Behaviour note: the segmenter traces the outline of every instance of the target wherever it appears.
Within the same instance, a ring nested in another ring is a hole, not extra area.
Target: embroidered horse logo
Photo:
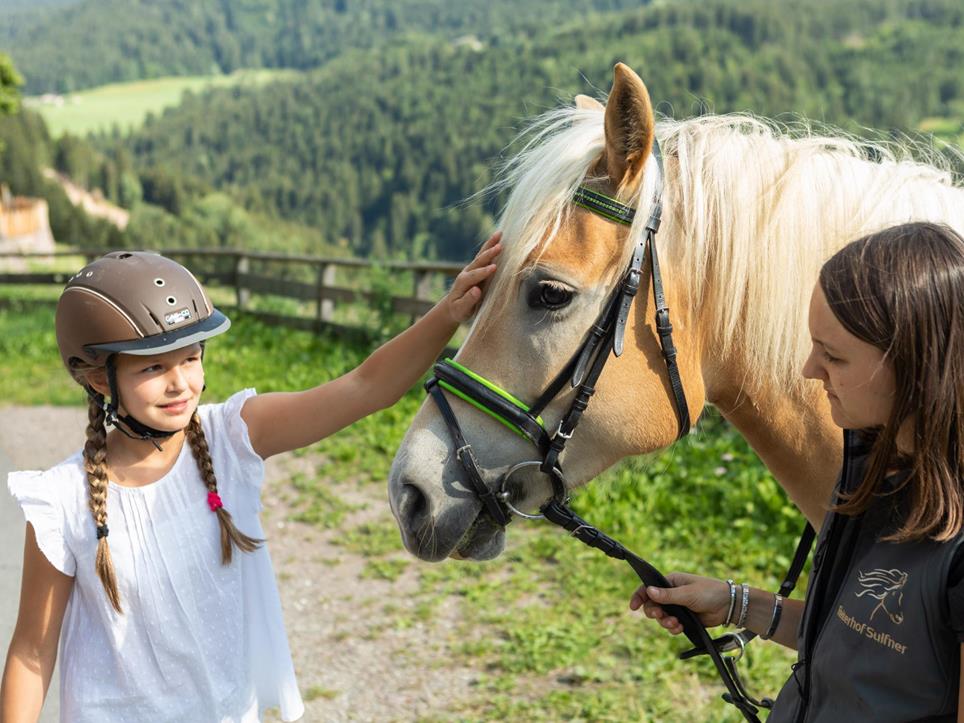
[[[883,610],[894,624],[900,625],[904,618],[901,608],[904,587],[908,578],[908,573],[896,569],[876,569],[866,573],[858,572],[858,581],[863,589],[855,594],[858,598],[868,595],[879,601],[869,617],[871,621],[878,610]]]

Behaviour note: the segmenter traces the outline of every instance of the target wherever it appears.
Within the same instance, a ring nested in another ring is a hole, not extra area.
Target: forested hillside
[[[448,2],[436,0],[189,0],[84,0],[68,7],[40,7],[29,13],[21,12],[4,22],[0,2],[0,48],[9,51],[26,80],[25,93],[65,92],[112,82],[176,75],[193,75],[260,67],[313,68],[351,48],[377,48],[389,39],[410,34],[435,34],[452,40],[470,34],[487,44],[529,34],[590,13],[641,6],[647,0],[485,0],[481,2]]]
[[[834,3],[715,0],[602,15],[524,40],[478,50],[442,42],[399,43],[378,53],[352,52],[298,81],[258,89],[215,92],[193,97],[117,145],[133,153],[135,165],[162,178],[188,180],[227,191],[249,208],[319,226],[332,242],[345,237],[358,252],[387,251],[395,254],[461,256],[489,222],[480,206],[452,207],[487,184],[494,163],[525,118],[579,92],[608,87],[613,63],[622,59],[642,74],[661,110],[680,118],[707,106],[716,111],[748,110],[772,116],[794,112],[860,132],[864,127],[911,130],[927,116],[964,117],[964,7],[956,0]]]
[[[964,9],[959,0],[806,0],[720,0],[667,2],[608,12],[573,13],[570,9],[626,5],[605,0],[557,3],[560,13],[539,2],[526,5],[510,32],[495,32],[512,12],[509,3],[443,3],[432,0],[317,5],[329,14],[366,12],[371,39],[381,37],[378,48],[353,48],[346,34],[340,54],[321,67],[262,88],[234,88],[193,95],[129,136],[115,132],[89,142],[69,136],[51,140],[38,117],[23,113],[0,123],[0,140],[9,150],[0,156],[0,174],[20,193],[52,194],[52,208],[64,206],[39,176],[39,166],[51,165],[132,210],[131,225],[121,236],[103,226],[77,221],[64,207],[61,238],[85,244],[236,246],[418,258],[463,258],[492,222],[496,201],[463,205],[462,201],[487,185],[508,144],[528,118],[581,92],[601,95],[609,86],[613,63],[626,61],[643,76],[660,111],[678,118],[705,111],[745,111],[788,119],[802,115],[859,133],[877,127],[886,135],[940,126],[950,139],[964,135]],[[143,43],[126,48],[123,42],[105,45],[104,56],[154,52]],[[473,18],[493,23],[471,41],[450,37],[469,29]],[[254,27],[255,2],[229,3],[247,19],[245,27]],[[151,3],[143,12],[169,12],[185,5],[179,0]],[[118,0],[88,0],[67,10],[84,13]],[[415,36],[406,30],[420,12],[429,31]],[[532,7],[543,7],[547,18],[569,17],[568,22],[535,21]],[[291,28],[279,36],[278,52],[298,34]],[[188,36],[156,24],[158,38]],[[289,0],[262,0],[259,6],[273,10]],[[196,47],[212,51],[195,32]],[[392,30],[382,21],[396,12]],[[291,1],[290,8],[316,7]]]

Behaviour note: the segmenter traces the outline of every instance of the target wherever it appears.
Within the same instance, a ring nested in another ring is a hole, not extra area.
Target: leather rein
[[[655,242],[662,211],[663,166],[658,147],[654,141],[653,154],[657,162],[658,176],[644,238],[636,244],[627,270],[578,350],[530,407],[486,378],[448,358],[436,364],[425,388],[436,403],[454,443],[455,454],[473,490],[490,516],[500,525],[506,526],[514,515],[528,519],[545,519],[567,530],[576,539],[630,565],[644,584],[659,587],[672,587],[668,580],[651,564],[585,521],[568,507],[568,489],[559,458],[572,437],[611,353],[617,357],[623,353],[625,332],[632,303],[639,289],[644,259],[649,250],[652,289],[656,308],[655,323],[665,363],[678,426],[677,440],[685,436],[690,428],[690,417],[678,366]],[[538,449],[543,460],[522,462],[510,468],[495,487],[489,487],[443,390],[492,416]],[[736,706],[748,721],[758,721],[758,708],[773,706],[769,698],[758,700],[748,694],[735,667],[747,644],[756,635],[748,630],[725,634],[713,640],[696,615],[685,607],[666,605],[664,609],[679,620],[693,648],[680,654],[681,660],[706,654],[711,658],[727,691],[722,698]],[[552,496],[539,508],[539,514],[527,514],[513,505],[508,482],[521,470],[536,467],[552,481]],[[622,226],[632,226],[637,210],[585,186],[578,187],[572,203]],[[792,592],[813,542],[814,530],[808,523],[801,538],[792,563],[779,592],[785,598]],[[577,391],[553,434],[548,433],[540,414],[567,387]],[[735,656],[723,655],[734,650]]]

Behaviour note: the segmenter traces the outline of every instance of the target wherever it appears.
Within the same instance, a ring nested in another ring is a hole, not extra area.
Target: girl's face
[[[809,326],[812,339],[812,349],[802,371],[805,378],[819,380],[827,393],[834,423],[841,428],[857,429],[883,426],[888,421],[896,388],[895,378],[892,366],[881,350],[849,333],[833,314],[818,283],[814,288],[809,309]]]
[[[117,382],[122,412],[147,425],[163,431],[178,431],[186,427],[197,407],[204,384],[204,375],[201,357],[201,346],[197,344],[155,356],[140,356],[119,354],[116,359]]]

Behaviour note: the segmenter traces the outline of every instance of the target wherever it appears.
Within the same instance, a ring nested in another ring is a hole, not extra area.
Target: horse
[[[645,233],[656,187],[661,184],[662,220],[657,244],[668,306],[672,309],[678,373],[685,392],[685,410],[679,410],[653,318],[656,308],[647,272],[626,318],[625,348],[604,367],[580,426],[560,457],[568,489],[583,485],[620,459],[669,446],[679,435],[678,411],[694,419],[710,403],[743,435],[807,519],[819,530],[841,462],[842,443],[820,383],[802,380],[799,371],[811,345],[805,318],[821,263],[846,242],[894,224],[915,220],[939,221],[964,232],[964,192],[945,169],[912,159],[911,149],[876,145],[841,136],[786,128],[751,115],[715,115],[656,122],[647,86],[631,68],[618,63],[606,104],[580,95],[573,106],[551,110],[535,121],[528,142],[509,163],[499,183],[509,194],[497,224],[504,234],[498,270],[455,361],[521,400],[534,400],[586,340]],[[419,409],[395,456],[388,480],[390,504],[407,551],[426,561],[494,559],[504,549],[506,528],[471,485],[438,406],[428,402]],[[542,496],[548,483],[538,464],[515,467],[533,458],[532,445],[462,399],[447,395],[480,469],[481,483],[492,489],[512,469],[516,504]],[[588,186],[638,212],[628,226],[572,203],[580,188]],[[541,411],[547,431],[557,426],[576,392],[567,388]]]

